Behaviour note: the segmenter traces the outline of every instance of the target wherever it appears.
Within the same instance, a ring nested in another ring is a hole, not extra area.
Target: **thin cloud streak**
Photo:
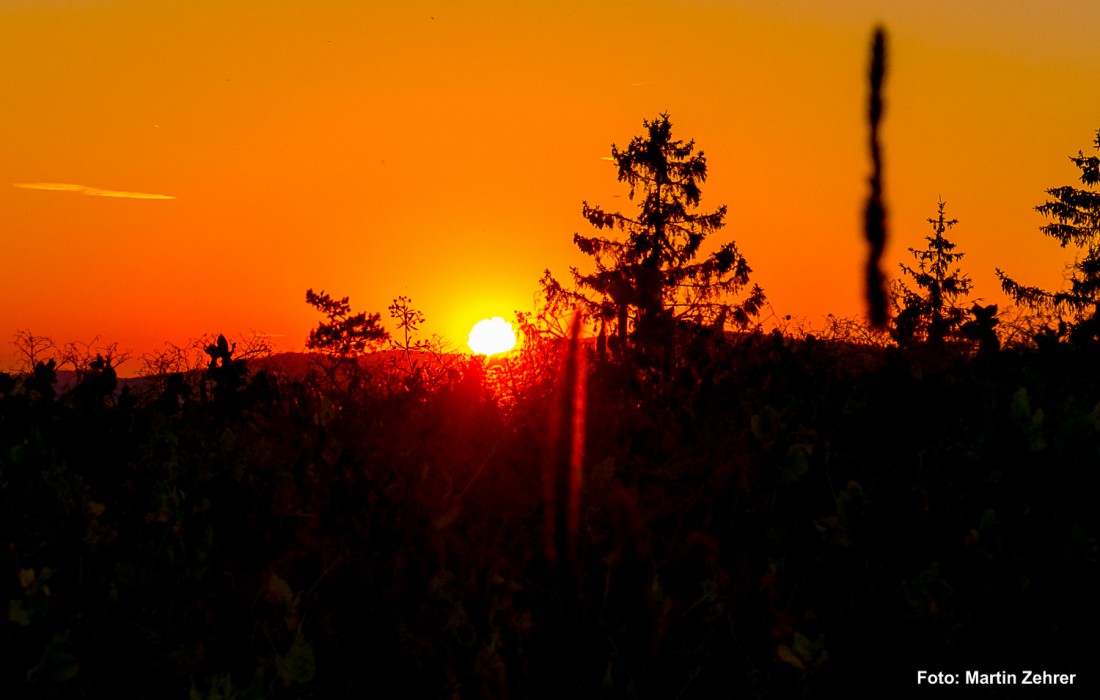
[[[50,191],[71,192],[91,196],[140,199],[173,200],[174,196],[160,194],[131,192],[109,190],[81,185],[65,183],[13,183],[13,186],[18,188]]]

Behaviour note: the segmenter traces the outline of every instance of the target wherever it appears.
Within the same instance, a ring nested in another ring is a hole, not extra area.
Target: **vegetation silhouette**
[[[390,316],[395,320],[397,329],[402,335],[400,339],[390,339],[391,348],[401,351],[404,360],[408,363],[413,362],[411,355],[414,352],[428,350],[430,345],[427,341],[415,338],[420,325],[424,322],[424,314],[419,310],[411,306],[411,300],[405,296],[398,296],[389,307]]]
[[[421,325],[425,319],[424,313],[413,306],[410,297],[402,295],[395,298],[388,308],[390,316],[396,323],[396,330],[401,336],[389,339],[389,348],[398,354],[391,358],[391,364],[398,373],[404,375],[400,380],[406,392],[423,392],[429,388],[454,379],[459,373],[457,367],[460,363],[456,355],[448,350],[448,345],[438,334],[426,339],[418,337]]]
[[[24,372],[30,372],[41,362],[51,358],[47,357],[58,349],[51,338],[44,336],[35,336],[30,329],[23,329],[16,332],[12,345],[16,348],[18,359],[18,370]]]
[[[703,151],[696,153],[694,141],[674,140],[668,113],[644,122],[645,135],[636,137],[622,150],[613,145],[611,152],[619,181],[628,184],[630,200],[639,195],[638,212],[631,216],[583,203],[582,214],[597,230],[616,229],[627,235],[625,240],[574,234],[574,245],[595,261],[596,271],[586,275],[572,268],[573,286],[567,289],[546,270],[541,283],[552,314],[560,315],[575,304],[598,322],[600,338],[609,337],[610,350],[616,357],[650,367],[670,364],[671,351],[686,330],[707,326],[721,334],[727,323],[743,328],[759,311],[765,300],[763,291],[755,284],[743,299],[735,303],[732,298],[748,286],[751,269],[732,240],[701,261],[695,261],[706,238],[722,228],[727,209],[724,204],[708,214],[695,212],[701,201],[700,185],[707,180],[707,166]]]
[[[306,291],[306,302],[327,318],[309,333],[305,348],[319,352],[317,365],[327,378],[330,388],[343,387],[348,397],[361,389],[364,382],[368,381],[369,371],[365,370],[360,360],[368,350],[377,349],[381,344],[390,339],[390,334],[381,324],[381,314],[364,312],[352,313],[348,296],[338,300],[332,298],[325,292],[315,293],[311,288]]]
[[[363,312],[352,314],[348,296],[336,301],[324,292],[316,293],[310,288],[306,293],[306,302],[327,317],[327,321],[322,322],[310,332],[306,345],[307,349],[316,350],[341,358],[349,358],[360,355],[373,346],[389,339],[389,333],[380,325],[380,314]]]
[[[881,147],[879,133],[884,107],[882,95],[886,72],[886,35],[884,29],[880,27],[875,30],[873,37],[869,82],[869,146],[872,170],[869,180],[870,192],[865,208],[864,221],[864,230],[869,249],[866,273],[865,287],[871,325],[880,329],[885,328],[887,323],[887,306],[886,279],[881,269],[881,258],[887,242],[886,211],[883,195],[883,171]]]
[[[1079,179],[1088,189],[1065,186],[1048,189],[1047,193],[1054,198],[1034,209],[1054,221],[1039,228],[1046,235],[1056,239],[1063,248],[1071,244],[1083,250],[1084,256],[1076,260],[1069,268],[1069,291],[1051,291],[1019,284],[998,267],[997,274],[1001,281],[1003,290],[1017,302],[1048,313],[1069,314],[1077,338],[1094,340],[1100,337],[1100,226],[1100,193],[1094,190],[1100,182],[1100,158],[1079,153],[1069,158],[1080,171]],[[1100,150],[1100,128],[1094,139],[1094,147]]]
[[[896,311],[893,321],[893,334],[896,341],[904,347],[921,342],[940,347],[947,339],[959,339],[961,328],[966,319],[966,311],[957,303],[972,291],[973,283],[955,264],[963,257],[963,253],[953,252],[957,246],[945,234],[958,223],[956,219],[946,219],[944,211],[946,203],[941,200],[938,204],[937,217],[927,219],[933,228],[933,235],[926,237],[927,245],[923,250],[908,248],[917,263],[917,268],[901,263],[900,268],[915,284],[916,290],[911,289],[900,279],[895,282],[892,299]]]

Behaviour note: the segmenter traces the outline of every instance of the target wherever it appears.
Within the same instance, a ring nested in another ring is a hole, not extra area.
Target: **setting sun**
[[[509,351],[516,346],[516,337],[511,325],[499,316],[482,320],[475,324],[468,335],[468,346],[477,354],[482,354],[488,356]]]

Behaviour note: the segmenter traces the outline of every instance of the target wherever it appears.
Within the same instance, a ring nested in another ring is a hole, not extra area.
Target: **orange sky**
[[[307,287],[351,298],[354,309],[383,312],[394,297],[407,294],[428,317],[427,329],[459,343],[476,319],[530,309],[544,267],[566,280],[569,266],[586,264],[570,243],[574,232],[591,233],[580,214],[582,200],[626,211],[631,205],[604,156],[642,131],[642,120],[669,111],[676,136],[695,140],[711,166],[702,205],[730,207],[724,237],[736,239],[776,312],[820,322],[825,313],[862,314],[860,213],[866,190],[865,79],[872,26],[882,20],[889,32],[890,62],[884,140],[892,275],[909,246],[920,246],[941,195],[960,224],[953,230],[979,298],[1003,302],[992,269],[1000,265],[1024,283],[1056,288],[1072,254],[1038,232],[1044,188],[1077,183],[1069,155],[1088,148],[1100,123],[1100,3],[928,0],[886,10],[881,2],[749,2],[713,0],[521,3],[228,0],[0,0],[0,213],[5,268],[0,278],[0,364],[11,364],[10,338],[21,328],[62,341],[114,340],[138,356],[156,346],[214,332],[271,334],[278,350],[297,350],[320,317],[303,302]]]

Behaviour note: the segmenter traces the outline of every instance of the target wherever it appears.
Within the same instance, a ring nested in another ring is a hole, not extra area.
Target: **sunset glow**
[[[543,270],[565,280],[572,265],[591,272],[571,236],[595,234],[581,214],[582,202],[630,213],[629,187],[617,181],[610,146],[625,146],[648,118],[670,113],[678,137],[694,140],[709,165],[701,210],[727,205],[726,227],[706,241],[713,248],[733,239],[768,298],[768,318],[791,316],[819,327],[829,313],[842,319],[862,315],[862,207],[868,176],[866,117],[868,47],[873,27],[882,23],[890,40],[882,141],[889,237],[881,263],[890,277],[920,241],[939,198],[948,202],[976,297],[1008,307],[993,270],[1001,266],[1029,285],[1058,289],[1071,253],[1043,239],[1036,207],[1050,187],[1074,184],[1076,172],[1066,157],[1088,147],[1100,113],[1099,3],[926,0],[893,4],[856,0],[828,9],[818,2],[654,2],[456,3],[396,3],[122,0],[8,0],[0,4],[0,83],[5,99],[0,195],[6,259],[39,262],[10,266],[0,278],[0,367],[12,365],[11,337],[22,328],[63,342],[101,337],[140,356],[154,348],[211,333],[262,332],[282,339],[278,350],[300,350],[316,318],[301,296],[311,286],[353,298],[363,311],[382,312],[398,294],[414,297],[425,316],[422,332],[462,345],[472,321],[484,314],[532,311]],[[606,37],[629,37],[629,50]]]
[[[516,344],[516,337],[511,325],[500,317],[495,317],[479,321],[470,331],[467,344],[475,353],[490,356],[512,350]]]

